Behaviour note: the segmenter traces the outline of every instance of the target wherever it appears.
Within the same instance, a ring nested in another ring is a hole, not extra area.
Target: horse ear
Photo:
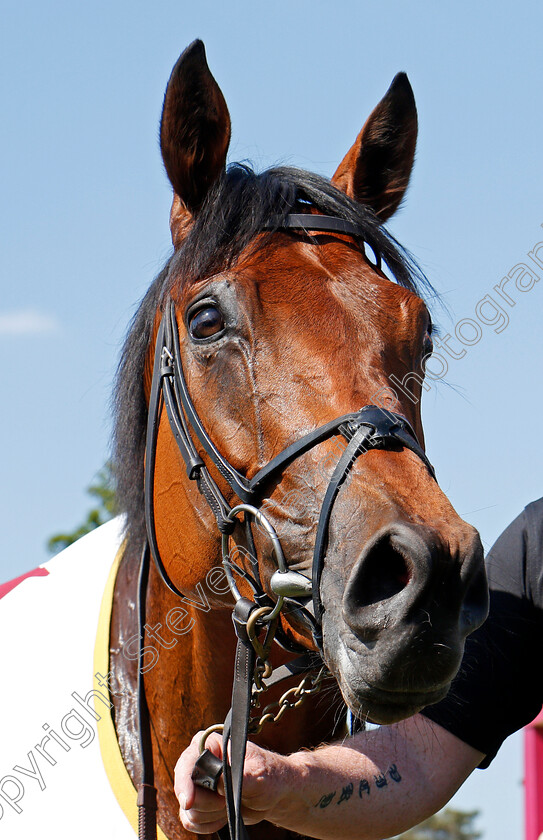
[[[414,160],[417,132],[417,115],[413,91],[405,73],[399,73],[395,77],[385,96],[370,115],[353,145],[339,166],[332,179],[332,183],[352,198],[371,207],[382,222],[394,213],[401,201],[407,188]]]
[[[160,129],[161,151],[166,171],[175,193],[171,216],[172,234],[175,245],[179,232],[179,226],[186,227],[190,217],[200,208],[210,188],[225,169],[226,157],[230,139],[230,118],[224,97],[207,64],[204,45],[201,40],[196,40],[182,53],[171,74],[165,94]]]

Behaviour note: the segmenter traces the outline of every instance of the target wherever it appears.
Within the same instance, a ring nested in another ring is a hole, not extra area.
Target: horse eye
[[[430,356],[433,351],[433,342],[429,334],[427,333],[424,340],[423,345],[423,352],[424,356]]]
[[[224,329],[225,325],[223,315],[216,306],[208,305],[194,313],[189,320],[189,329],[192,337],[198,339],[204,339],[218,334]]]

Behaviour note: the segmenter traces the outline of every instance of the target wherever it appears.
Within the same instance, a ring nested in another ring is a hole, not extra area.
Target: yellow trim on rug
[[[121,808],[137,835],[138,826],[137,791],[125,766],[120,750],[111,714],[104,714],[103,704],[97,709],[98,697],[94,695],[95,710],[100,717],[97,724],[101,754],[105,770],[113,792]],[[109,649],[110,627],[114,589],[116,578],[125,547],[123,543],[118,551],[108,577],[101,604],[94,653],[94,674],[109,675]],[[157,840],[169,840],[162,830],[157,825]],[[103,688],[98,687],[102,693]]]

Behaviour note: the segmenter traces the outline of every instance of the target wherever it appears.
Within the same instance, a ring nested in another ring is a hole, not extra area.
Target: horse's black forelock
[[[422,290],[433,293],[433,289],[410,256],[382,226],[370,209],[350,199],[326,178],[291,167],[279,167],[257,174],[247,165],[233,164],[210,191],[186,239],[179,250],[170,258],[145,295],[130,325],[118,365],[112,402],[114,415],[113,454],[118,509],[126,514],[126,530],[130,549],[142,545],[145,537],[144,499],[144,457],[147,416],[147,405],[144,390],[144,370],[157,312],[172,289],[172,277],[184,284],[195,282],[230,267],[272,217],[282,219],[291,212],[304,212],[303,205],[311,205],[322,213],[352,222],[361,228],[365,240],[387,265],[398,284],[420,295]]]

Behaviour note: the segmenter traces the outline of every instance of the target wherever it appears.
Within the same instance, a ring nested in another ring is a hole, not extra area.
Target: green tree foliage
[[[393,840],[479,840],[482,836],[481,832],[477,831],[473,824],[479,813],[478,811],[465,812],[447,808],[432,816],[417,826],[398,836]]]
[[[87,489],[87,493],[96,500],[95,505],[88,513],[85,521],[71,532],[55,534],[47,540],[47,549],[51,554],[55,554],[67,547],[83,536],[106,522],[116,514],[115,495],[115,481],[111,462],[108,461],[97,474],[94,482]]]

